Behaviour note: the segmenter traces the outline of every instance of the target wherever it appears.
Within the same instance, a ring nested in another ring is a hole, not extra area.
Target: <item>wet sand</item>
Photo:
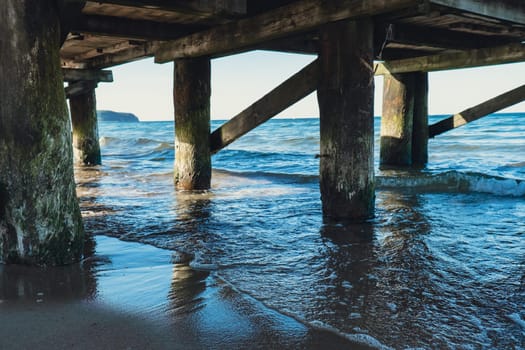
[[[137,243],[122,242],[114,238],[98,236],[90,257],[76,266],[41,269],[19,266],[0,266],[0,349],[242,349],[267,348],[308,349],[329,348],[368,349],[328,330],[313,328],[268,308],[248,296],[237,291],[213,272],[192,269],[172,252]]]

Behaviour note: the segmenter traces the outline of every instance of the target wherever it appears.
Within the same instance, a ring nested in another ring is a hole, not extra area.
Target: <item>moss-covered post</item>
[[[414,102],[413,121],[412,144],[412,165],[416,167],[424,167],[428,161],[428,143],[429,133],[428,110],[428,72],[415,72],[414,75]]]
[[[70,111],[73,131],[73,143],[74,157],[76,162],[83,165],[97,165],[101,164],[101,154],[98,133],[96,106],[96,100],[95,88],[69,98]]]
[[[210,129],[210,101],[211,91],[210,82],[211,70],[209,58],[196,58],[192,59],[182,59],[175,61],[174,78],[175,139],[175,159],[174,180],[177,190],[205,190],[210,188],[211,178],[211,161],[209,141]]]
[[[72,155],[71,134],[59,58],[60,38],[59,20],[55,0],[3,0],[0,4],[0,200],[0,262],[56,265],[69,263],[79,260],[82,252],[83,232],[81,217],[75,190]]]
[[[357,21],[347,21],[328,24],[321,29],[321,44],[319,57],[320,69],[320,83],[318,89],[318,99],[320,111],[320,185],[324,218],[330,220],[340,220],[357,222],[372,218],[374,214],[374,203],[373,120],[374,71],[373,66],[373,26],[370,20],[365,19]]]
[[[414,101],[414,76],[411,72],[406,74],[385,74],[384,79],[383,102],[383,112],[381,120],[380,161],[380,166],[410,166],[412,163],[412,137],[413,123]]]

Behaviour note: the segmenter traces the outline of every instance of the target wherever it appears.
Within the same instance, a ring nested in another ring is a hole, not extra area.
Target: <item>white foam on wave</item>
[[[383,176],[376,176],[377,188],[407,188],[421,192],[467,192],[486,193],[503,196],[521,197],[525,195],[525,180],[506,178],[476,173],[463,173],[454,171],[435,174],[426,174]]]
[[[361,333],[351,334],[342,332],[339,330],[323,322],[316,320],[317,321],[305,322],[312,328],[333,333],[352,342],[379,349],[383,350],[387,350],[392,349],[375,338],[367,334]]]
[[[482,177],[475,179],[470,180],[470,190],[474,192],[489,193],[498,195],[518,197],[525,196],[525,181],[523,181],[512,179],[497,178]]]

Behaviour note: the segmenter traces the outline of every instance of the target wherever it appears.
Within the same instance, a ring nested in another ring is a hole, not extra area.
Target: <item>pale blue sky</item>
[[[229,119],[251,104],[313,60],[314,56],[289,54],[261,51],[257,51],[212,60],[212,90],[211,109],[212,119]],[[114,83],[100,83],[97,92],[97,108],[134,113],[143,121],[150,120],[173,120],[172,88],[173,84],[173,64],[154,64],[152,58],[112,68],[114,77]],[[525,63],[519,63],[469,69],[435,72],[430,74],[429,114],[451,114],[459,112],[525,83]],[[318,117],[317,99],[314,93],[283,112],[277,117]],[[375,115],[381,115],[382,78],[376,76]],[[525,101],[503,111],[525,111]]]

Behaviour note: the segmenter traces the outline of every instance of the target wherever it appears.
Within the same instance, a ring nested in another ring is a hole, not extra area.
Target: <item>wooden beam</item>
[[[56,4],[57,4],[61,25],[60,28],[61,34],[61,45],[66,41],[68,33],[71,31],[72,24],[73,25],[81,15],[82,10],[84,7],[86,2],[85,0],[79,1],[81,0],[57,0]]]
[[[193,34],[183,38],[162,45],[155,55],[155,61],[160,64],[179,58],[187,57],[210,56],[216,57],[232,52],[238,52],[268,41],[315,29],[325,23],[351,18],[376,15],[400,9],[414,6],[422,2],[418,0],[333,0],[329,2],[317,0],[302,0],[252,17],[235,21]]]
[[[65,88],[66,98],[70,99],[69,98],[81,95],[90,92],[97,87],[97,82],[93,81],[76,81],[78,82],[69,83],[67,87]]]
[[[471,108],[470,108],[432,125],[429,128],[429,137],[433,137],[476,120],[507,107],[511,106],[525,100],[525,85],[523,85],[498,96]]]
[[[124,40],[113,45],[101,47],[94,48],[90,50],[86,51],[74,56],[72,60],[79,61],[86,61],[95,57],[103,55],[112,54],[130,49],[135,47],[135,46],[143,44],[145,42],[136,42],[138,41],[133,42],[128,40]]]
[[[87,81],[85,80],[100,82],[113,82],[113,78],[112,71],[108,70],[91,70],[73,69],[63,68],[62,70],[63,76],[63,80],[66,82]]]
[[[452,69],[456,69],[519,62],[525,61],[525,43],[516,43],[503,46],[463,51],[455,53],[448,53],[435,55],[389,61],[382,63],[376,65],[376,75],[413,72],[419,71],[426,72]]]
[[[318,61],[315,60],[300,71],[295,74],[259,100],[214,131],[210,136],[210,149],[212,154],[216,153],[237,139],[268,120],[314,91],[317,87],[319,79],[319,72]]]
[[[189,34],[198,30],[203,29],[201,26],[167,23],[161,23],[152,21],[136,20],[114,17],[87,15],[79,17],[71,26],[70,31],[108,36],[116,36],[125,38],[138,39],[173,40]]]
[[[113,53],[98,56],[86,61],[79,62],[63,60],[63,65],[72,68],[101,69],[113,66],[131,62],[153,56],[156,49],[160,44],[162,42],[156,41],[149,42],[145,42],[137,45],[129,49],[120,51]]]
[[[458,50],[477,49],[494,46],[499,46],[517,41],[515,38],[511,39],[494,36],[482,36],[448,29],[432,28],[422,26],[402,24],[387,24],[383,23],[375,27],[376,51],[378,46],[382,45],[385,40],[388,43],[394,43],[412,45],[419,47],[423,47]],[[387,61],[388,57],[383,53],[383,59]]]
[[[493,18],[504,21],[521,24],[525,24],[525,3],[521,0],[505,0],[491,1],[469,0],[430,0],[430,3],[469,12],[480,15]]]
[[[225,16],[236,16],[246,14],[247,9],[246,0],[172,0],[168,1],[164,0],[96,0],[96,3],[101,4],[109,4],[133,7],[137,7],[147,9],[154,9],[179,12],[191,14],[215,14]],[[69,0],[72,1],[81,1],[79,0]]]

